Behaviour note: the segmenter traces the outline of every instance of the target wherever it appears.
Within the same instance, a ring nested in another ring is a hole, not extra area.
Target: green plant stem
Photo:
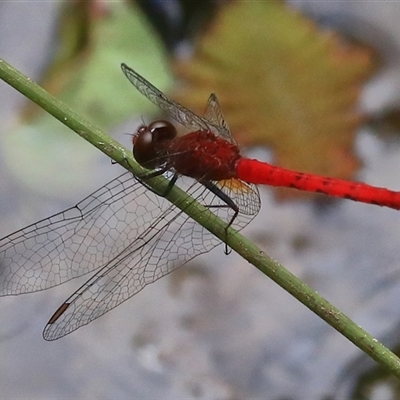
[[[350,319],[277,262],[269,257],[250,241],[230,227],[228,234],[227,245],[234,250],[301,302],[385,368],[393,373],[396,377],[400,378],[400,362],[399,358]],[[118,163],[135,174],[140,174],[144,171],[134,160],[132,153],[91,123],[72,111],[65,105],[4,61],[0,59],[0,78],[30,99]],[[211,211],[195,201],[179,188],[175,186],[166,198],[224,242],[226,236],[225,231],[226,223],[216,217]],[[167,180],[162,177],[156,177],[148,183],[157,192],[163,192],[167,184]]]

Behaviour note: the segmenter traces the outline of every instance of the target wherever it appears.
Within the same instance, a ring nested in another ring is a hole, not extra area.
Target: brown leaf
[[[357,103],[362,86],[375,67],[374,53],[371,49],[346,42],[336,33],[318,30],[315,24],[280,2],[245,2],[237,1],[224,6],[196,45],[193,57],[187,61],[177,61],[175,67],[176,74],[186,84],[177,95],[178,101],[200,113],[204,111],[205,101],[210,93],[214,92],[218,95],[224,115],[236,139],[243,145],[268,145],[274,150],[276,164],[291,169],[350,179],[359,166],[359,161],[353,153],[353,144],[356,131],[363,121],[363,116],[357,109]],[[291,195],[300,193],[291,190]]]

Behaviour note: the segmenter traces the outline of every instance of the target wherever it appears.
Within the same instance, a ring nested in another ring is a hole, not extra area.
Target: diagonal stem
[[[218,218],[208,209],[197,202],[175,185],[168,193],[166,198],[223,241],[227,240],[229,246],[315,313],[376,361],[400,379],[400,362],[399,358],[350,319],[277,262],[269,257],[250,241],[230,227],[228,229],[228,239],[226,233],[226,223]],[[0,78],[12,86],[92,144],[115,161],[136,175],[143,175],[146,171],[137,164],[133,157],[132,153],[93,124],[86,120],[48,93],[42,88],[0,58]],[[159,176],[145,182],[159,193],[165,193],[169,183],[164,177]]]

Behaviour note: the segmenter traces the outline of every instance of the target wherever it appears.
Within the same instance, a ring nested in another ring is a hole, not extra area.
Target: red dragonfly
[[[191,195],[236,229],[241,229],[253,219],[260,209],[260,199],[255,183],[289,187],[400,209],[400,193],[357,183],[291,171],[255,160],[243,158],[223,118],[216,96],[212,94],[208,100],[205,116],[201,117],[179,104],[167,98],[163,93],[126,65],[122,64],[123,73],[140,92],[188,130],[186,135],[178,136],[175,127],[169,122],[160,120],[139,128],[133,138],[133,152],[137,161],[143,166],[154,171],[136,181],[128,171],[104,186],[73,207],[22,229],[0,240],[0,295],[13,295],[43,290],[63,283],[69,280],[97,270],[93,276],[62,304],[50,319],[42,334],[47,341],[57,339],[92,321],[136,294],[145,287],[201,253],[208,252],[220,242],[175,206],[148,189],[144,180],[158,174],[163,174],[170,178],[172,183],[180,185]]]
[[[64,336],[104,314],[131,297],[150,284],[198,255],[209,251],[221,242],[178,208],[150,190],[143,179],[135,180],[130,172],[125,172],[81,201],[75,206],[17,231],[0,240],[0,296],[24,294],[47,289],[89,273],[95,274],[64,302],[49,320],[43,332],[44,340],[54,340]],[[205,176],[195,180],[179,175],[164,157],[153,162],[159,167],[154,175],[163,173],[194,198],[211,209],[215,215],[221,218],[236,229],[240,230],[252,220],[260,209],[260,199],[257,187],[234,179],[213,182]],[[210,95],[204,119],[169,99],[143,78],[124,65],[123,70],[138,89],[189,131],[210,131],[230,142],[234,143],[227,126],[222,117],[216,97]],[[146,127],[142,126],[133,138],[137,158],[149,157],[152,148],[142,148],[143,155],[137,150],[145,144]],[[151,123],[151,130],[161,133],[175,130],[167,121]],[[148,161],[145,165],[153,167],[153,163]]]
[[[364,183],[343,180],[290,170],[272,165],[268,163],[242,157],[237,144],[233,141],[228,128],[222,116],[215,94],[211,94],[205,116],[206,121],[183,107],[179,104],[170,100],[162,93],[125,64],[121,64],[122,69],[125,75],[136,88],[150,100],[164,110],[174,119],[189,128],[193,131],[179,138],[173,125],[162,121],[156,121],[148,126],[141,127],[138,131],[134,141],[135,146],[133,152],[136,159],[142,166],[151,168],[174,169],[177,173],[195,178],[220,181],[235,178],[248,183],[293,188],[310,192],[316,192],[327,195],[396,209],[400,209],[400,193],[383,188],[371,186]],[[216,116],[210,118],[210,113]],[[191,122],[187,123],[188,118]]]

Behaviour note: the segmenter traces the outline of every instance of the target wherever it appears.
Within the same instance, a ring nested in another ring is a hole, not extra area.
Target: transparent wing
[[[253,184],[246,183],[237,179],[233,178],[228,180],[214,181],[213,182],[216,186],[220,188],[239,208],[239,212],[244,215],[253,216],[257,215],[259,211],[261,206],[261,202],[258,187]]]
[[[128,79],[137,89],[141,93],[176,121],[186,127],[189,131],[202,130],[208,130],[217,135],[222,135],[225,139],[226,133],[222,127],[222,132],[220,126],[206,119],[201,117],[178,103],[170,99],[154,86],[140,75],[122,62],[121,67],[123,72]]]
[[[43,335],[48,341],[61,337],[107,312],[132,296],[151,283],[200,254],[208,251],[220,242],[216,238],[172,204],[147,189],[127,172],[101,188],[72,208],[13,233],[0,241],[0,289],[2,295],[25,293],[46,289],[87,273],[99,269],[96,274],[65,302],[50,320]],[[221,200],[198,183],[189,178],[182,178],[178,182],[186,191],[206,205],[225,205]],[[226,221],[231,220],[232,210],[225,206],[211,209]],[[243,214],[235,220],[234,226],[239,229],[248,224],[254,216]]]
[[[92,271],[117,256],[126,247],[126,235],[138,234],[142,230],[143,216],[135,220],[132,215],[128,216],[125,210],[126,204],[137,197],[137,208],[136,215],[144,215],[145,205],[140,204],[149,201],[145,188],[134,180],[131,173],[126,172],[87,197],[75,206],[17,231],[0,240],[0,296],[34,292],[52,287]],[[156,201],[153,197],[150,201]]]
[[[218,127],[218,132],[221,137],[230,142],[236,144],[236,141],[234,140],[228,125],[225,120],[216,95],[214,92],[209,97],[206,108],[205,113],[205,119],[211,122],[214,126]]]
[[[147,285],[157,280],[198,255],[208,251],[221,242],[214,236],[176,207],[148,190],[148,200],[154,197],[159,205],[151,206],[152,212],[146,205],[146,214],[151,213],[152,221],[146,224],[146,228],[133,238],[122,252],[103,266],[100,270],[68,299],[63,303],[50,320],[43,333],[46,340],[53,340],[65,335],[97,318],[137,293]],[[186,191],[205,205],[225,205],[221,200],[198,183],[194,183],[189,177],[182,179],[193,183],[189,186],[180,183]],[[253,219],[254,215],[240,215],[233,224],[237,229],[241,229]],[[226,221],[230,221],[233,211],[227,207],[217,207],[215,214]]]

